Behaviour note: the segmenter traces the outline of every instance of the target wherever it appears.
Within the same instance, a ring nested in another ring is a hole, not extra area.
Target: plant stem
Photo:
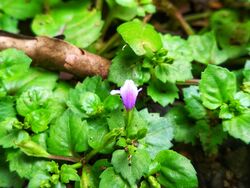
[[[74,157],[68,157],[62,156],[50,155],[46,158],[57,160],[67,161],[72,162],[79,162],[80,160],[80,158]]]
[[[102,31],[102,36],[105,37],[106,33],[107,32],[109,27],[111,24],[113,20],[113,14],[111,10],[108,14],[107,19],[106,17],[105,21]]]
[[[80,162],[70,165],[72,168],[77,169],[82,167],[82,164],[83,163]]]
[[[116,33],[105,43],[104,44],[100,50],[99,50],[98,54],[101,55],[103,54],[112,48],[116,42],[120,37],[118,33]]]
[[[87,173],[88,169],[88,167],[87,166],[83,166],[82,170],[81,183],[82,186],[80,187],[85,188],[89,188],[89,181]]]
[[[189,79],[191,80],[187,80],[184,82],[177,82],[177,85],[199,85],[200,79]]]
[[[96,9],[101,11],[103,6],[103,0],[96,0]]]
[[[153,1],[157,8],[162,11],[166,12],[168,14],[169,12],[169,15],[177,20],[188,35],[193,35],[194,33],[193,29],[192,28],[186,21],[183,17],[182,15],[174,5],[168,0],[160,1],[162,0],[155,0]]]
[[[185,20],[188,21],[192,21],[200,19],[203,19],[208,17],[212,14],[211,13],[210,11],[206,11],[206,12],[199,13],[185,16]]]

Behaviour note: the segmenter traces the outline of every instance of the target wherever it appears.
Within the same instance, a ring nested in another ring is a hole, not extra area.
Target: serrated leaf
[[[19,123],[17,119],[15,118],[9,118],[1,122],[0,123],[0,145],[4,148],[16,147],[16,143],[17,144],[22,141],[29,139],[29,135],[26,131],[22,130],[21,130],[14,128],[14,125],[17,123]]]
[[[158,182],[165,187],[172,188],[180,187],[191,188],[196,188],[198,185],[198,181],[196,176],[196,172],[190,161],[188,159],[174,151],[168,150],[164,150],[166,151],[162,151],[157,155],[155,160],[161,164],[161,169],[157,178]]]
[[[62,183],[69,183],[71,181],[80,181],[80,178],[78,174],[77,175],[77,170],[73,168],[69,165],[65,164],[63,164],[61,168],[60,175],[60,179]]]
[[[129,79],[134,81],[139,85],[141,85],[146,82],[150,79],[150,74],[148,70],[142,68],[141,58],[135,55],[135,53],[129,47],[125,47],[124,50],[120,51],[116,57],[112,60],[112,63],[110,68],[109,75],[108,77],[109,81],[116,83],[119,87],[123,85],[125,81]]]
[[[183,64],[191,62],[193,60],[192,51],[192,50],[187,41],[178,36],[173,36],[169,34],[165,34],[167,35],[162,36],[163,46],[168,52],[167,56],[176,60],[178,59],[182,60],[182,62]]]
[[[0,9],[3,10],[6,14],[10,15],[15,18],[23,20],[35,16],[36,14],[41,12],[42,10],[43,1],[41,0],[28,0],[30,1],[22,0],[1,0],[0,5]]]
[[[160,117],[159,114],[153,113],[149,113],[146,109],[141,111],[140,112],[140,113],[145,120],[147,121],[148,125],[148,131],[146,135],[143,139],[139,140],[139,148],[141,148],[145,150],[150,154],[152,160],[153,159],[154,159],[157,153],[163,150],[169,149],[172,145],[171,141],[174,137],[173,132],[173,128],[168,119],[164,117]]]
[[[100,176],[101,180],[99,186],[99,188],[128,188],[130,187],[127,183],[120,175],[115,172],[113,167],[110,167],[106,169]]]
[[[50,177],[51,177],[49,173],[42,171],[37,171],[34,175],[30,180],[28,184],[28,188],[36,188],[42,186],[46,184],[48,185],[49,184],[50,186]]]
[[[15,117],[16,115],[16,111],[14,107],[14,98],[10,97],[3,97],[5,98],[0,98],[0,122],[8,118]]]
[[[185,103],[185,107],[187,110],[189,114],[189,116],[195,119],[201,119],[205,117],[206,115],[206,109],[203,107],[200,94],[198,90],[199,89],[198,86],[191,86],[187,88],[184,88],[183,91],[184,99]]]
[[[167,118],[171,125],[173,126],[174,130],[174,138],[177,142],[181,142],[195,144],[196,138],[196,133],[194,125],[193,127],[193,122],[189,119],[187,115],[188,113],[184,107],[179,105],[171,109],[166,115]]]
[[[30,179],[38,172],[36,171],[45,171],[47,166],[49,162],[39,159],[26,156],[25,154],[20,151],[13,150],[8,152],[7,159],[9,162],[9,166],[11,171],[16,171],[20,177]]]
[[[154,29],[152,25],[142,23],[142,22],[138,20],[128,22],[124,23],[117,28],[118,33],[121,35],[124,40],[133,50],[136,54],[140,56],[149,53],[155,52],[161,48],[162,44],[160,36]]]
[[[223,130],[222,126],[220,124],[213,127],[210,126],[207,121],[203,120],[199,120],[198,122],[197,120],[195,127],[197,134],[199,137],[204,151],[210,154],[216,154],[218,151],[218,146],[223,143],[223,142],[227,135]]]
[[[72,156],[77,152],[82,152],[87,150],[88,148],[88,141],[87,143],[88,135],[88,130],[87,123],[86,121],[82,121],[80,117],[77,115],[68,110],[64,112],[62,116],[57,119],[55,123],[51,125],[49,132],[49,137],[47,142],[48,146],[48,151],[53,154],[67,156]]]
[[[129,157],[129,154],[127,153],[123,150],[117,150],[113,153],[111,162],[113,165],[116,172],[121,174],[121,176],[129,182],[130,186],[131,186],[135,185],[136,181],[140,179],[148,170],[150,162],[150,157],[147,151],[138,149],[136,152]]]
[[[215,109],[222,105],[223,103],[227,103],[231,99],[233,99],[233,97],[236,92],[236,79],[235,75],[225,68],[213,65],[208,65],[208,66],[202,74],[200,83],[199,87],[201,95],[201,98],[204,106],[210,109]]]
[[[101,12],[94,9],[90,11],[88,9],[90,5],[89,1],[80,2],[76,2],[72,1],[74,2],[63,3],[51,10],[46,14],[38,14],[33,21],[32,26],[32,30],[38,35],[46,35],[52,37],[62,33],[65,35],[65,39],[75,45],[80,47],[85,48],[91,44],[100,36],[103,23],[101,19]]]
[[[177,99],[179,98],[178,93],[178,89],[175,84],[167,82],[168,83],[163,83],[159,81],[151,81],[147,89],[147,94],[152,98],[154,102],[157,102],[163,106],[167,106],[169,104],[173,103],[175,99]]]
[[[219,50],[217,45],[215,37],[214,32],[209,32],[202,35],[193,35],[188,38],[189,45],[192,47],[193,56],[194,60],[204,64],[220,64],[227,60],[228,56],[228,55],[226,52]]]
[[[250,112],[248,109],[246,112],[229,120],[224,120],[222,124],[223,124],[223,128],[225,132],[226,131],[232,136],[235,138],[241,139],[243,141],[248,144],[249,142],[250,144]]]

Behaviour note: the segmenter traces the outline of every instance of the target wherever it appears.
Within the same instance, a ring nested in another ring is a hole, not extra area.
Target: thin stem
[[[189,15],[185,16],[185,20],[188,21],[192,21],[206,18],[210,16],[211,14],[211,12],[209,11],[205,12]]]
[[[117,41],[118,41],[120,37],[118,33],[116,33],[105,43],[104,44],[100,50],[99,50],[98,54],[101,55],[103,54],[112,48],[116,42]]]
[[[103,4],[103,0],[96,0],[96,9],[98,10],[102,10]]]
[[[154,0],[154,4],[156,5],[158,9],[170,14],[170,16],[171,16],[177,20],[188,35],[193,35],[194,33],[193,29],[192,28],[186,21],[183,17],[182,15],[174,5],[168,0],[162,1],[158,0]]]
[[[46,158],[57,160],[67,161],[72,162],[79,162],[80,160],[80,158],[72,157],[58,156],[54,155],[50,155]]]
[[[77,169],[82,167],[82,163],[81,162],[77,162],[79,163],[76,163],[69,166],[73,168],[76,169]]]
[[[111,10],[108,14],[107,19],[106,17],[105,21],[102,31],[102,36],[104,37],[105,36],[107,31],[108,31],[108,29],[111,24],[113,20],[113,14]]]
[[[80,187],[85,188],[89,188],[89,183],[90,185],[87,173],[88,168],[87,170],[88,167],[87,166],[83,166],[82,171],[81,182],[82,186]]]
[[[199,85],[200,79],[189,79],[191,80],[187,80],[184,82],[178,82],[177,85]]]

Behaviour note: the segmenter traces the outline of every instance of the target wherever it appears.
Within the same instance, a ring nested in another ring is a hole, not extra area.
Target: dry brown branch
[[[50,70],[54,70],[67,72],[75,75],[79,77],[82,77],[94,75],[100,75],[104,78],[107,77],[110,64],[110,61],[104,58],[94,54],[90,53],[64,41],[59,39],[46,37],[45,36],[31,37],[20,35],[8,33],[9,32],[0,31],[0,51],[9,48],[15,48],[24,51],[33,61],[33,65],[42,67]]]

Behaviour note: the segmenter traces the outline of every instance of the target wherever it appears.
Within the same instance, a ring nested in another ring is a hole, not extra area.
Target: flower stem
[[[87,173],[89,171],[88,166],[83,166],[82,170],[81,181],[81,187],[84,188],[89,188],[90,187],[89,184],[90,186],[89,179]]]
[[[79,163],[76,163],[69,166],[73,168],[76,169],[77,169],[82,167],[82,163],[81,162],[77,162]]]
[[[175,84],[180,85],[199,85],[200,79],[189,79],[191,80],[187,80],[184,82],[178,82]]]

